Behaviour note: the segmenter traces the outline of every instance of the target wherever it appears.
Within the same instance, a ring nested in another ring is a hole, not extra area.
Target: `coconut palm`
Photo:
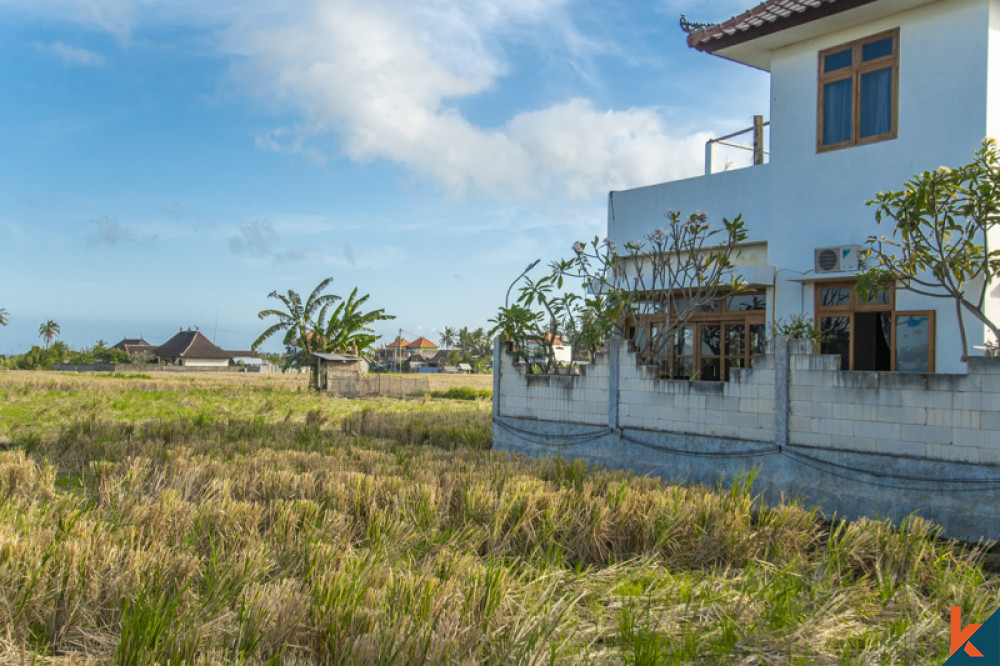
[[[0,326],[7,326],[9,319],[9,314],[4,308],[0,308]]]
[[[286,371],[289,367],[306,365],[311,368],[311,385],[315,386],[316,374],[310,359],[310,354],[317,349],[321,340],[317,332],[316,315],[325,310],[327,306],[341,298],[336,295],[322,293],[334,279],[329,277],[320,282],[303,303],[301,296],[293,290],[288,290],[286,295],[273,290],[267,297],[278,299],[286,309],[266,309],[258,313],[259,320],[277,316],[278,321],[267,328],[252,344],[251,349],[255,351],[266,340],[280,331],[284,331],[283,343],[286,347],[295,348],[294,352],[289,354],[283,367]]]
[[[58,336],[60,332],[60,328],[59,324],[52,320],[49,320],[39,326],[39,336],[44,340],[46,349],[48,348],[54,338]]]
[[[440,335],[439,342],[442,349],[451,349],[456,344],[457,332],[452,327],[445,326]]]

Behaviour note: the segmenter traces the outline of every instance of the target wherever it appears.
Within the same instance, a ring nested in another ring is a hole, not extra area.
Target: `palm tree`
[[[368,294],[357,297],[358,287],[354,287],[347,300],[339,302],[328,319],[326,315],[326,305],[321,311],[317,321],[322,325],[319,343],[326,352],[350,352],[357,355],[372,347],[379,338],[370,327],[373,322],[395,319],[394,315],[387,315],[383,308],[365,313],[360,311],[360,307],[370,298]]]
[[[472,342],[471,337],[471,333],[467,327],[462,327],[457,334],[457,341],[460,351],[462,352],[463,356],[469,352]]]
[[[9,319],[9,314],[4,308],[0,308],[0,326],[7,326]]]
[[[471,332],[471,340],[475,356],[479,357],[488,356],[491,352],[491,341],[483,328],[480,327]]]
[[[39,335],[45,342],[45,347],[48,348],[54,338],[58,336],[60,332],[60,328],[59,324],[52,320],[49,320],[39,326]]]
[[[457,332],[452,327],[445,326],[440,335],[439,342],[442,349],[451,349],[456,343]]]
[[[289,355],[283,367],[284,371],[293,366],[308,365],[312,374],[310,385],[314,387],[317,378],[314,366],[310,361],[310,354],[320,346],[321,341],[317,331],[318,327],[314,318],[317,312],[325,312],[326,307],[340,298],[336,295],[322,293],[333,280],[332,276],[320,281],[303,304],[299,294],[292,290],[288,290],[287,294],[281,294],[276,291],[271,292],[267,297],[278,299],[284,306],[285,310],[271,309],[262,310],[258,315],[259,320],[277,316],[278,321],[267,328],[252,344],[251,349],[255,351],[266,340],[279,331],[284,331],[283,344],[287,347],[294,347],[297,351]]]

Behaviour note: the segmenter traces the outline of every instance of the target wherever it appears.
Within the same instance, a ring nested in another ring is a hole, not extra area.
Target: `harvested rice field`
[[[827,522],[802,505],[762,506],[742,482],[727,490],[677,486],[561,459],[525,460],[490,450],[490,399],[347,400],[306,392],[306,377],[243,375],[104,376],[0,371],[0,664],[916,664],[944,662],[949,652],[949,606],[961,605],[965,622],[983,622],[1000,604],[1000,578],[981,567],[982,553],[971,547],[934,539],[934,526],[915,518],[898,528],[881,521]]]

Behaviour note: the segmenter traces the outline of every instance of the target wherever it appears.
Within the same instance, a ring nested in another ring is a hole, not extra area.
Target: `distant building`
[[[148,357],[152,357],[156,347],[143,338],[139,338],[124,338],[118,343],[112,346],[111,349],[118,349],[122,350],[128,355],[130,360],[134,358]]]
[[[153,355],[160,361],[172,365],[196,367],[228,367],[235,353],[221,349],[213,343],[198,330],[180,331],[168,341],[154,350]],[[237,352],[241,354],[246,352]]]
[[[559,363],[564,363],[568,364],[572,362],[572,346],[567,344],[558,337],[553,337],[549,334],[548,338],[552,340],[552,349],[554,360]],[[541,357],[545,356],[545,349],[542,340],[529,340],[526,344],[526,355],[532,358]]]

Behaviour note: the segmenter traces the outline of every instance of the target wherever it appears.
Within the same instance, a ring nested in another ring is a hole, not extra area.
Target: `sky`
[[[65,342],[76,348],[138,336],[159,345],[182,328],[197,327],[224,349],[246,349],[267,325],[256,313],[281,304],[267,294],[292,289],[305,296],[325,277],[335,278],[328,291],[345,297],[355,287],[396,318],[377,327],[388,343],[401,328],[406,339],[424,336],[437,342],[444,327],[488,327],[510,284],[529,262],[569,256],[573,242],[605,235],[607,192],[701,174],[705,139],[748,127],[754,113],[768,114],[767,74],[689,49],[677,22],[682,12],[694,21],[722,21],[756,4],[748,0],[655,0],[617,4],[584,0],[219,0],[0,0],[0,307],[7,311],[10,325],[0,329],[0,354],[20,353],[39,342],[39,324],[54,319]],[[281,350],[277,335],[263,349]]]

